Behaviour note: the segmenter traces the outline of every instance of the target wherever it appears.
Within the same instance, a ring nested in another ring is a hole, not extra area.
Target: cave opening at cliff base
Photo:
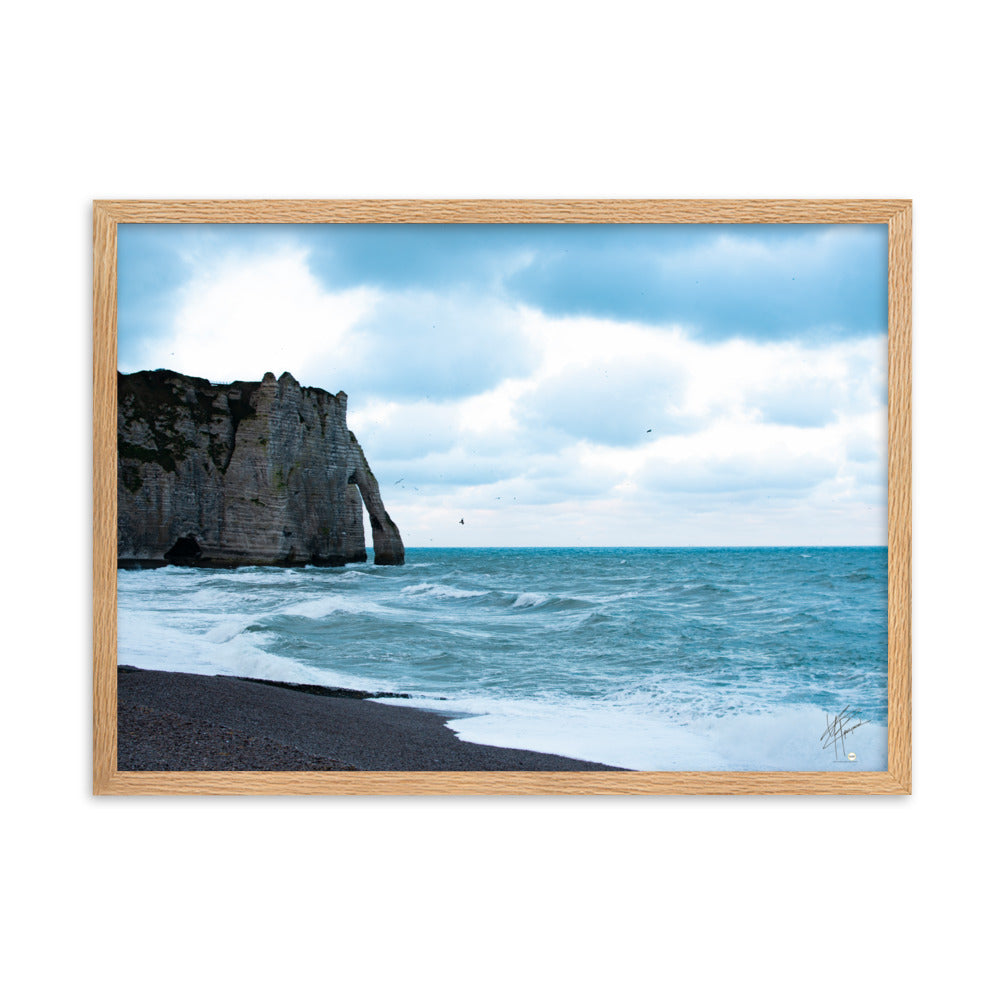
[[[173,546],[164,554],[164,560],[169,564],[187,566],[196,564],[201,558],[202,550],[193,534],[177,538]]]

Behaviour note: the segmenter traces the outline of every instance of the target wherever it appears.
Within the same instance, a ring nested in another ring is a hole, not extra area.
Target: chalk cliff
[[[118,376],[118,560],[121,567],[175,564],[207,566],[337,564],[366,561],[362,503],[369,513],[376,564],[403,564],[405,550],[397,528],[384,509],[377,482],[356,439],[346,424],[347,394],[303,387],[287,372],[278,379],[268,372],[261,381],[216,384],[163,369]]]

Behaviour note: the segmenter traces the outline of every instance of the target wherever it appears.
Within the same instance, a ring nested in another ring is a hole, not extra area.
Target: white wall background
[[[5,636],[2,742],[6,776],[1,979],[13,997],[401,996],[788,996],[974,994],[995,942],[994,715],[997,703],[995,434],[997,209],[995,128],[996,64],[987,4],[956,1],[944,12],[903,3],[501,4],[176,3],[21,4],[5,13],[2,50],[5,191],[3,256]],[[94,800],[90,795],[90,199],[253,196],[912,197],[915,201],[915,794],[908,800]]]

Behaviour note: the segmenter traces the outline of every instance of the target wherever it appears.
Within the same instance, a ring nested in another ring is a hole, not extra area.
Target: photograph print
[[[119,771],[404,771],[885,772],[888,758],[888,227],[884,224],[401,223],[205,224],[120,223],[117,228],[117,765]]]

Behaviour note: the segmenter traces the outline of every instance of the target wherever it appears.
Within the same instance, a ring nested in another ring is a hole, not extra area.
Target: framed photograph
[[[906,794],[910,792],[910,446],[911,202],[903,200],[819,201],[98,201],[94,203],[94,788],[96,794]]]

